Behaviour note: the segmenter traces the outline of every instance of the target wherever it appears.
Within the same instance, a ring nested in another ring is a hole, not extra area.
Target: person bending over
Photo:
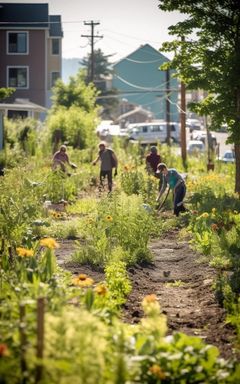
[[[158,174],[159,172],[162,177],[162,183],[160,191],[156,200],[158,202],[166,189],[166,188],[168,184],[169,188],[173,191],[174,211],[174,214],[178,217],[180,212],[185,212],[186,210],[185,206],[184,206],[183,202],[186,192],[186,185],[181,175],[173,168],[167,168],[166,164],[162,163],[160,163],[157,167],[157,172]]]

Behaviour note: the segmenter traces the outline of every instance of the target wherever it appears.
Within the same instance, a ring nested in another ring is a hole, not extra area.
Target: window
[[[60,40],[58,39],[52,39],[52,54],[55,55],[59,55],[60,53]]]
[[[54,86],[55,86],[56,81],[60,78],[60,73],[58,72],[52,72],[51,83],[52,88]]]
[[[26,67],[8,67],[8,85],[9,87],[20,88],[28,88],[28,68]]]
[[[159,125],[152,125],[151,128],[152,132],[162,132],[163,131],[163,127]]]
[[[28,36],[27,32],[8,32],[7,36],[8,40],[7,49],[8,47],[8,54],[27,54],[28,52]]]
[[[143,126],[142,128],[142,132],[145,133],[149,132],[148,131],[148,126]]]

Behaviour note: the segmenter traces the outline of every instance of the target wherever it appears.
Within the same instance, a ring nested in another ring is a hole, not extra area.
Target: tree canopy
[[[112,65],[109,60],[113,55],[105,55],[100,48],[94,51],[94,77],[93,82],[95,86],[99,93],[97,99],[97,103],[101,108],[101,114],[102,118],[107,119],[112,119],[116,113],[118,108],[119,101],[117,97],[117,90],[113,89],[107,89],[107,79],[112,73]],[[91,81],[90,76],[91,71],[92,59],[91,54],[90,54],[82,60],[81,63],[85,69],[85,80],[87,84]]]
[[[188,0],[159,0],[159,8],[164,11],[178,11],[186,15],[186,19],[169,28],[170,35],[176,35],[176,39],[170,42],[164,42],[162,49],[163,51],[174,52],[175,56],[171,62],[165,65],[177,69],[177,76],[186,83],[188,89],[202,89],[207,91],[208,96],[200,102],[192,105],[193,109],[201,115],[209,115],[211,118],[211,127],[214,129],[220,128],[223,123],[227,124],[229,131],[229,142],[235,143],[236,161],[236,179],[235,188],[237,192],[240,192],[240,15],[239,0],[197,0],[193,2]]]
[[[0,88],[0,101],[1,101],[9,97],[15,92],[15,88]]]
[[[82,149],[91,146],[95,145],[96,137],[95,130],[98,119],[98,108],[96,105],[96,101],[97,91],[93,84],[86,85],[84,79],[84,75],[80,70],[76,76],[70,77],[69,83],[65,84],[62,80],[58,80],[53,90],[53,105],[49,113],[47,122],[51,133],[52,141],[57,145],[61,142],[65,142],[74,147]]]

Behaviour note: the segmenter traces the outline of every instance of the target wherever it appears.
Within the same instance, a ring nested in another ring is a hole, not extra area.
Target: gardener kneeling
[[[166,164],[162,163],[159,163],[157,167],[157,173],[160,173],[162,176],[162,185],[158,196],[156,200],[158,202],[166,189],[166,188],[168,184],[169,188],[173,190],[174,206],[174,214],[178,217],[180,212],[185,212],[186,208],[184,207],[183,200],[185,196],[186,192],[186,186],[184,181],[182,177],[175,169],[171,168],[167,168]]]

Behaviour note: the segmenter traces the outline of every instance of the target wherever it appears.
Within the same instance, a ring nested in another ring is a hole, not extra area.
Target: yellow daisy
[[[23,257],[33,257],[34,255],[34,251],[32,249],[28,249],[21,247],[17,247],[16,249],[18,256]]]
[[[40,245],[44,247],[46,247],[50,249],[52,249],[59,248],[59,244],[57,243],[55,239],[51,238],[44,238],[40,240]]]
[[[106,295],[108,291],[107,287],[103,284],[99,284],[101,285],[96,286],[94,290],[99,296],[104,296]]]
[[[107,215],[105,219],[106,221],[110,222],[114,221],[113,220],[112,216],[108,215]]]

